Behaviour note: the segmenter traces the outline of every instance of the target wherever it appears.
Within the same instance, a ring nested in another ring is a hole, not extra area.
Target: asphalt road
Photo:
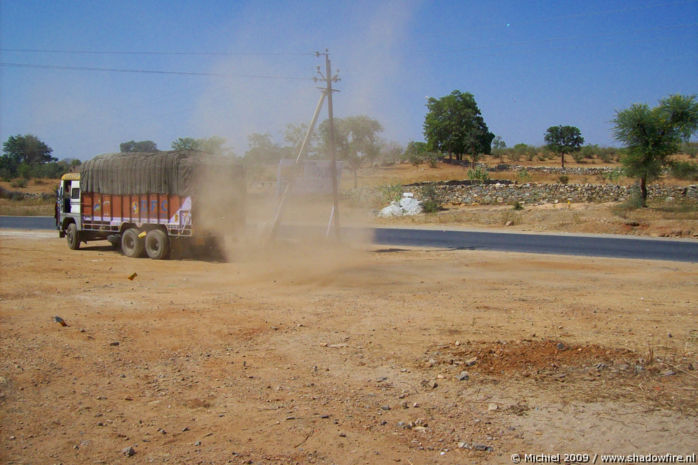
[[[582,236],[568,235],[503,233],[493,232],[384,228],[374,228],[372,241],[376,244],[395,246],[420,246],[456,249],[506,251],[530,253],[663,260],[691,262],[698,262],[698,241],[688,240],[653,239],[586,235]],[[0,228],[23,229],[55,230],[53,217],[0,217]],[[284,233],[302,234],[302,227],[284,227]],[[354,228],[345,228],[343,234],[362,234],[365,230]]]

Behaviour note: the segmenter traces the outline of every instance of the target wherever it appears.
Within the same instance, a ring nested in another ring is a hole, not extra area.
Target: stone
[[[136,453],[135,449],[131,446],[122,449],[122,454],[129,457],[135,455]]]
[[[488,406],[488,411],[496,411],[498,409],[498,405],[495,403],[489,403]]]
[[[458,376],[458,380],[460,381],[464,381],[469,379],[469,375],[467,371],[462,371]]]
[[[464,361],[464,365],[469,367],[475,365],[477,362],[477,357],[473,357]]]
[[[475,444],[472,448],[478,451],[484,451],[491,452],[493,451],[493,447],[481,444]]]

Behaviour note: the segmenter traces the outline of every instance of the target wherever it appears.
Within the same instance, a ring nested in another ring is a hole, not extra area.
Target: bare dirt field
[[[264,250],[248,244],[228,263],[188,259],[161,261],[127,258],[98,242],[73,252],[53,233],[1,232],[0,244],[0,463],[105,464],[132,463],[213,464],[233,463],[410,464],[511,463],[510,454],[695,453],[698,446],[697,350],[698,265],[682,263],[427,249],[393,249],[357,244],[328,248],[283,243]],[[54,316],[61,316],[68,326],[54,322]]]

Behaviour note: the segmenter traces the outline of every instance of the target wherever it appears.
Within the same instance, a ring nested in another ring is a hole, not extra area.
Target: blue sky
[[[404,144],[411,140],[422,140],[426,98],[443,96],[455,89],[473,93],[489,128],[510,146],[520,142],[541,145],[547,127],[564,123],[579,127],[588,144],[615,145],[611,130],[614,112],[639,102],[653,105],[668,94],[698,94],[698,0],[586,1],[501,0],[497,1],[198,1],[68,1],[0,0],[0,105],[0,140],[16,134],[35,134],[54,149],[54,157],[88,159],[99,153],[118,151],[120,141],[153,139],[160,149],[168,149],[175,138],[222,136],[239,156],[246,151],[249,133],[268,133],[282,143],[285,124],[309,121],[320,94],[312,80],[317,66],[325,63],[311,52],[327,49],[341,80],[333,102],[336,117],[364,114],[377,119],[384,125],[383,139]],[[48,68],[44,66],[200,73],[204,75],[132,73]]]

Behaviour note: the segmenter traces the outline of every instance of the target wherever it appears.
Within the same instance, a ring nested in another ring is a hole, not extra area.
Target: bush
[[[521,203],[517,200],[512,205],[513,210],[519,211],[524,209]]]
[[[623,171],[621,168],[617,168],[607,172],[603,173],[602,175],[603,179],[604,179],[610,182],[617,182],[623,175]]]
[[[442,210],[442,197],[433,184],[426,184],[422,189],[421,195],[422,197],[422,208],[425,213],[433,213]]]
[[[16,188],[23,188],[27,187],[28,181],[26,178],[20,178],[11,182],[11,187]]]
[[[698,153],[698,143],[694,142],[684,142],[681,147],[681,152],[687,154],[691,159],[695,158]]]
[[[432,152],[423,152],[417,153],[411,152],[413,153],[407,153],[407,160],[414,165],[417,166],[423,163],[427,163],[430,167],[435,168],[439,160],[439,154]]]
[[[581,151],[576,151],[571,153],[572,158],[576,161],[574,162],[580,163],[584,160],[585,156],[584,155]]]
[[[481,166],[476,166],[474,170],[473,169],[469,170],[467,174],[469,179],[474,181],[485,182],[490,180],[489,175],[486,169]]]
[[[378,187],[380,192],[384,203],[389,203],[393,201],[400,201],[404,189],[401,184],[390,184]]]
[[[531,177],[529,173],[526,169],[522,169],[518,171],[517,175],[517,179],[518,181],[523,183],[527,183],[531,181]]]
[[[670,172],[673,177],[677,179],[688,180],[693,181],[698,180],[698,164],[689,162],[674,161],[670,166]]]
[[[560,175],[558,178],[559,182],[564,185],[567,185],[569,181],[569,177],[566,175]]]
[[[593,159],[594,155],[598,153],[599,152],[598,147],[597,145],[592,144],[588,144],[581,147],[578,153],[581,159],[582,158],[589,159]]]

